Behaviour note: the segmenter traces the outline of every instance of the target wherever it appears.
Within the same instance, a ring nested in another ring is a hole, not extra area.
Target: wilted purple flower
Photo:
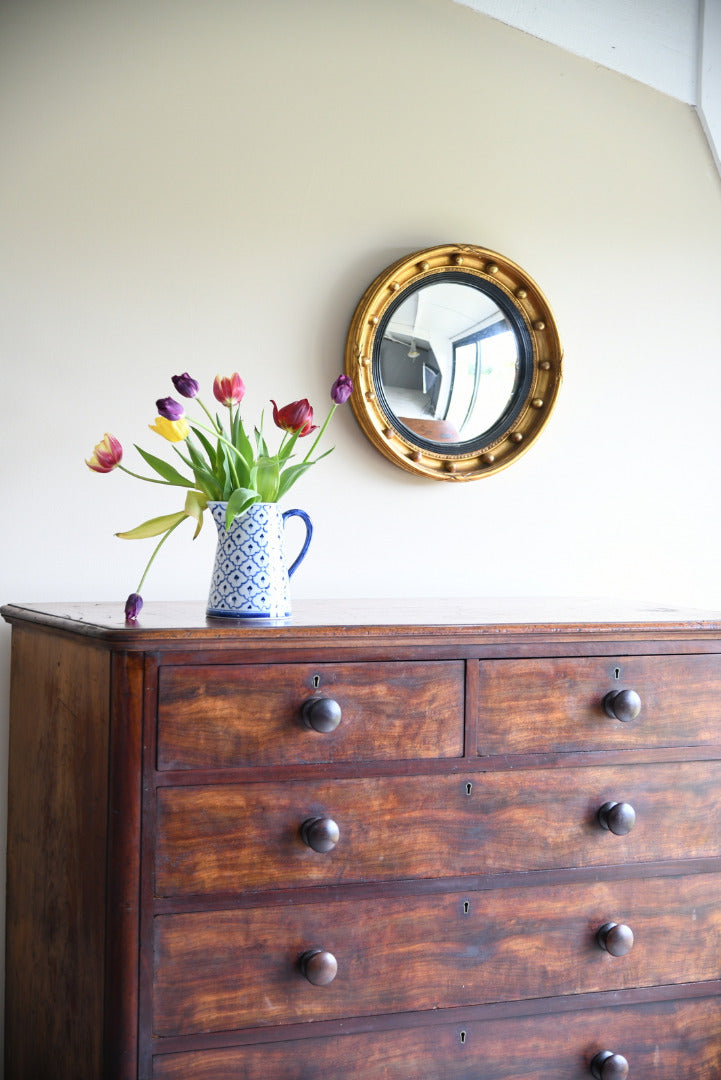
[[[184,409],[182,405],[171,397],[157,399],[156,406],[159,415],[169,420],[174,421],[181,419],[184,415]]]
[[[182,396],[188,398],[194,398],[197,394],[199,390],[199,383],[186,372],[180,375],[175,375],[171,377],[174,386],[177,392]]]
[[[331,398],[336,405],[344,404],[350,398],[353,387],[353,383],[349,376],[341,373],[332,385],[330,394]]]
[[[133,593],[129,595],[125,605],[125,617],[127,622],[135,622],[143,606],[143,600],[140,594]]]

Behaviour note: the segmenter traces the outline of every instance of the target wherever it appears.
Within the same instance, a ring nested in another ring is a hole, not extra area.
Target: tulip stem
[[[196,400],[203,410],[210,421],[214,431],[217,435],[219,432],[218,424],[216,420],[209,411],[208,409],[200,398],[196,396],[195,400]]]
[[[182,522],[182,518],[174,524],[165,532],[156,546],[146,566],[135,593],[140,594],[145,580],[150,569],[160,549],[171,534]]]
[[[118,464],[118,468],[122,471],[131,476],[148,482],[169,486],[177,486],[170,481],[169,481],[148,477],[136,473],[130,470],[121,464]]]
[[[311,457],[316,447],[324,434],[332,416],[338,405],[334,402],[331,406],[326,418],[305,458],[303,460],[303,464],[307,463]]]

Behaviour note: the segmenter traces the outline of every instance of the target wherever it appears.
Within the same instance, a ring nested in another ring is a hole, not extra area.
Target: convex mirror
[[[553,314],[540,288],[519,266],[495,252],[472,245],[446,244],[419,251],[392,264],[370,284],[356,309],[347,338],[346,371],[355,382],[351,405],[364,432],[386,457],[408,471],[438,479],[470,481],[507,467],[536,440],[553,407],[561,379],[562,350]]]

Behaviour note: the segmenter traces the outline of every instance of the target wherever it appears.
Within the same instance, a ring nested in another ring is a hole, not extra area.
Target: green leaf
[[[330,454],[334,448],[332,447],[318,457],[311,461],[307,461],[288,467],[281,472],[279,481],[277,499],[280,500],[300,477],[315,464],[323,458]]]
[[[265,457],[269,456],[268,448],[261,429],[255,428],[255,435],[258,457]]]
[[[278,497],[278,488],[280,471],[279,464],[277,457],[261,457],[258,462],[257,479],[257,488],[262,502],[275,502]]]
[[[313,462],[304,462],[287,468],[282,472],[279,481],[277,498],[280,500],[300,477],[312,466]]]
[[[184,510],[173,514],[165,515],[148,520],[130,531],[116,533],[115,536],[125,539],[141,539],[153,537],[165,532],[172,528],[181,522],[187,515]]]
[[[203,447],[207,455],[210,468],[214,470],[216,462],[216,451],[212,444],[205,434],[200,430],[191,426],[191,430]]]
[[[205,494],[199,491],[191,490],[187,493],[184,512],[186,516],[194,518],[197,522],[196,529],[193,538],[194,539],[198,536],[202,528],[204,511],[207,507],[207,498]]]
[[[239,452],[249,469],[252,465],[254,460],[254,454],[252,445],[245,431],[240,414],[236,412],[233,421],[230,440]]]
[[[189,437],[186,441],[191,460],[191,465],[195,478],[195,486],[202,488],[210,497],[219,499],[223,497],[223,488],[216,475],[216,470],[212,468]]]
[[[295,431],[285,444],[281,446],[278,456],[281,465],[285,463],[291,456],[299,436],[299,431]]]
[[[187,479],[180,474],[174,467],[164,460],[153,455],[134,444],[135,448],[148,465],[152,468],[165,480],[174,485],[186,487],[193,487],[193,481]]]
[[[226,530],[230,529],[233,519],[253,503],[260,501],[260,496],[257,490],[245,488],[236,488],[233,492],[228,500],[226,510]]]

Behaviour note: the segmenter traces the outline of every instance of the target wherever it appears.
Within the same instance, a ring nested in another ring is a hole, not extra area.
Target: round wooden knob
[[[608,692],[602,701],[606,713],[609,717],[624,722],[635,720],[640,713],[642,704],[641,699],[636,691],[628,689]]]
[[[599,822],[602,827],[619,836],[628,834],[634,827],[636,820],[636,814],[634,809],[630,804],[623,802],[606,802],[599,808],[597,816]]]
[[[597,1053],[591,1061],[591,1074],[598,1080],[625,1080],[629,1072],[628,1062],[623,1056],[604,1049]]]
[[[633,946],[634,942],[634,934],[628,925],[609,922],[599,928],[596,937],[598,945],[612,956],[619,957],[627,955]]]
[[[314,985],[322,986],[329,985],[336,976],[338,967],[336,958],[329,952],[317,949],[309,950],[302,954],[299,961],[302,973],[308,981]]]
[[[302,707],[301,713],[303,721],[306,726],[320,733],[328,733],[334,731],[338,726],[341,720],[341,707],[334,699],[320,695],[316,695],[305,701]]]
[[[316,852],[324,853],[333,849],[340,838],[339,828],[334,819],[319,817],[306,819],[301,826],[301,836],[304,843]]]

